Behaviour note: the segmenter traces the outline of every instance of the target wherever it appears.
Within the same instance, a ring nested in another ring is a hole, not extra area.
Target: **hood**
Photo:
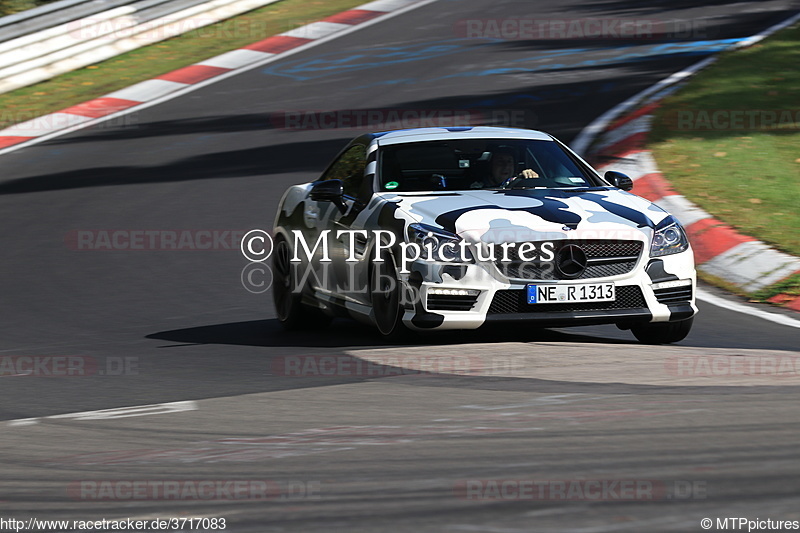
[[[401,193],[383,195],[386,200],[394,202],[410,222],[419,222],[442,228],[472,241],[495,242],[518,242],[564,238],[587,238],[638,240],[649,238],[655,225],[668,215],[664,210],[648,201],[627,192],[611,188],[571,189],[526,189],[506,190],[444,191],[437,194]]]

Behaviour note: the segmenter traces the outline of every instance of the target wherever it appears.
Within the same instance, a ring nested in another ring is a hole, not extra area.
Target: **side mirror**
[[[336,179],[324,181],[318,182],[313,185],[310,192],[310,200],[315,201],[330,202],[337,206],[337,207],[342,214],[348,209],[343,199],[343,181]]]
[[[614,186],[625,191],[630,191],[633,187],[633,182],[630,177],[623,173],[615,171],[609,171],[604,174],[604,179]]]

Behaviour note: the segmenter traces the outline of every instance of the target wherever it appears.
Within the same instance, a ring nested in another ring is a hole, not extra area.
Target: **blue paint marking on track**
[[[538,53],[534,55],[512,61],[512,66],[455,73],[428,79],[398,78],[355,87],[351,89],[361,89],[378,86],[413,84],[462,77],[470,77],[566,70],[660,59],[667,57],[711,54],[726,50],[744,39],[735,38],[731,39],[661,43],[643,47],[639,44],[604,48],[574,48]],[[362,52],[336,52],[303,59],[275,64],[263,70],[263,74],[287,77],[302,81],[361,70],[424,60],[474,50],[476,39],[451,39],[403,46],[381,47]],[[545,61],[596,52],[616,52],[609,56],[573,62],[545,63]],[[489,46],[505,41],[487,40],[476,45]],[[515,66],[523,62],[526,66]]]
[[[420,43],[404,46],[395,46],[375,48],[362,52],[337,52],[318,56],[274,65],[262,70],[265,74],[289,77],[300,81],[304,81],[330,75],[372,68],[405,63],[449,55],[466,50],[465,42],[469,42],[471,48],[475,45],[474,40],[458,39]]]
[[[712,41],[678,42],[653,45],[641,50],[631,50],[635,48],[641,48],[640,45],[596,49],[596,51],[631,51],[618,55],[613,55],[605,58],[591,59],[568,64],[564,63],[533,65],[527,65],[523,67],[507,67],[464,72],[434,78],[424,81],[433,81],[461,77],[486,76],[501,74],[531,73],[552,70],[564,70],[657,59],[661,59],[668,56],[707,55],[724,51],[744,39],[736,38]],[[539,54],[521,59],[515,60],[511,63],[525,63],[538,62],[553,57],[579,54],[587,52],[587,49],[568,49],[552,54]]]

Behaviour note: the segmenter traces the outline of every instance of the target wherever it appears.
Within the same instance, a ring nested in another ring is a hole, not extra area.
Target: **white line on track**
[[[673,74],[622,102],[604,113],[582,130],[569,147],[582,156],[595,138],[599,134],[614,120],[619,116],[635,106],[646,97],[670,85],[674,84],[704,68],[716,60],[716,56],[711,56],[685,69]]]
[[[196,84],[190,85],[183,89],[156,99],[119,112],[79,124],[71,128],[40,137],[27,142],[0,150],[1,155],[92,126],[96,124],[148,108],[184,95],[222,80],[285,58],[383,21],[432,3],[438,0],[424,0],[341,31],[306,44],[291,50],[266,58],[262,61],[226,73]],[[682,71],[675,73],[616,106],[602,115],[582,130],[572,145],[573,150],[580,153],[588,147],[596,135],[619,115],[627,110],[644,97],[675,83],[701,69],[716,60],[716,56],[711,56]],[[717,306],[751,315],[792,327],[800,327],[800,322],[785,316],[769,313],[717,297],[698,289],[697,298]],[[770,34],[786,27],[800,19],[800,12],[798,14],[751,37],[742,42],[750,45],[761,40]]]
[[[697,299],[713,305],[737,312],[757,317],[782,325],[796,328],[800,328],[800,321],[785,315],[770,313],[757,308],[723,298],[712,294],[702,289],[698,288],[696,294]]]
[[[189,411],[193,411],[198,409],[197,403],[193,401],[180,401],[176,402],[144,405],[82,412],[61,414],[38,418],[33,418],[10,420],[5,423],[9,426],[24,426],[38,424],[40,420],[53,419],[68,419],[81,421],[96,420],[104,420],[174,413]]]
[[[647,97],[694,74],[717,60],[717,55],[713,55],[681,71],[675,73],[647,88],[610,109],[584,128],[570,145],[573,150],[582,155],[597,135],[605,129],[612,121]],[[751,45],[762,40],[773,33],[789,26],[800,19],[800,12],[788,19],[776,24],[757,34],[749,37],[732,46],[731,50]]]
[[[715,61],[717,56],[713,55],[683,70],[673,74],[608,110],[582,130],[570,146],[573,150],[582,155],[591,144],[597,135],[603,131],[610,123],[624,113],[632,108],[645,98],[694,74]],[[800,321],[787,316],[771,313],[716,296],[698,288],[696,298],[719,307],[764,319],[785,326],[800,328]],[[773,33],[789,26],[800,20],[800,12],[793,16],[757,34],[747,38],[731,47],[731,49],[749,46],[762,40]]]

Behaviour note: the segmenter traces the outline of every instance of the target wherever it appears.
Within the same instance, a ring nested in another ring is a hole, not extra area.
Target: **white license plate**
[[[554,285],[527,285],[527,304],[553,303],[592,302],[615,301],[615,287],[614,283],[600,283],[598,284]]]

